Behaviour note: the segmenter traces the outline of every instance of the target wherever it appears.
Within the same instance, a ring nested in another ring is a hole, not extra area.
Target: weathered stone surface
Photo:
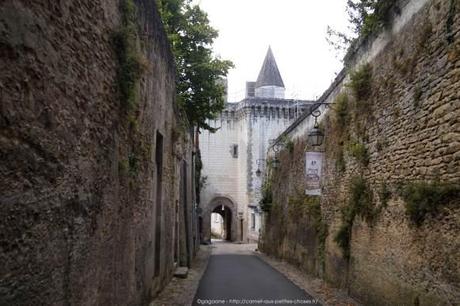
[[[172,277],[176,252],[175,247],[179,234],[178,216],[180,159],[191,160],[190,148],[185,145],[184,155],[177,157],[172,155],[172,134],[179,122],[173,103],[175,95],[173,59],[153,0],[137,0],[141,46],[149,68],[140,81],[138,107],[130,120],[121,104],[117,90],[116,75],[118,65],[111,36],[120,24],[119,1],[84,0],[42,1],[17,0],[0,2],[0,177],[0,305],[95,305],[141,305]],[[163,201],[158,205],[155,154],[157,132],[163,135],[163,180],[160,185]],[[155,253],[155,228],[161,231],[161,253]],[[155,258],[160,257],[160,269],[155,273]],[[155,217],[161,209],[161,223],[155,222]],[[192,172],[190,162],[187,167],[188,181]],[[188,183],[187,192],[191,194],[192,184]]]
[[[351,139],[361,139],[368,152],[369,164],[363,167],[344,147],[343,156],[345,171],[338,170],[336,152],[340,141],[347,142],[334,127],[333,115],[323,120],[326,136],[325,153],[326,158],[323,170],[323,194],[321,198],[321,218],[327,225],[328,233],[322,248],[320,232],[311,229],[314,225],[311,215],[296,209],[296,213],[290,213],[292,198],[298,197],[298,190],[305,189],[303,168],[304,164],[305,133],[295,129],[287,135],[297,140],[293,153],[283,152],[280,157],[282,167],[274,172],[273,191],[274,202],[271,213],[267,217],[260,247],[263,251],[295,264],[308,273],[319,275],[336,286],[347,288],[352,295],[367,305],[446,305],[458,303],[460,299],[460,212],[459,199],[443,206],[437,214],[428,216],[419,228],[413,224],[406,213],[405,204],[398,193],[398,188],[410,181],[439,181],[458,185],[460,181],[459,143],[460,91],[457,69],[460,63],[459,49],[460,8],[454,8],[451,27],[455,38],[451,43],[447,39],[447,17],[455,1],[440,0],[427,2],[399,31],[386,38],[388,43],[377,52],[366,49],[373,44],[363,45],[356,62],[369,60],[373,68],[371,107],[368,113],[359,113],[360,119],[366,118],[364,136],[356,135],[356,118],[352,117],[347,130]],[[334,238],[343,222],[342,211],[350,197],[350,179],[357,175],[363,177],[369,183],[374,207],[381,205],[381,189],[384,182],[391,189],[391,196],[372,223],[357,216],[351,231],[350,261],[345,260]],[[333,92],[347,92],[346,79],[323,100],[331,103],[337,95]]]

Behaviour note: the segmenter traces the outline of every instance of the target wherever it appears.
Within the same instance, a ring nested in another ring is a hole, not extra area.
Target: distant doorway
[[[203,242],[207,243],[211,242],[211,238],[212,226],[215,232],[221,236],[222,240],[235,241],[239,240],[239,230],[237,212],[237,204],[227,197],[220,196],[212,199],[208,204],[203,207],[202,218],[202,232]],[[216,237],[219,235],[214,235],[212,236]]]
[[[231,237],[232,232],[232,212],[230,208],[222,204],[222,205],[215,207],[211,214],[211,239],[219,239],[231,241],[232,235]]]

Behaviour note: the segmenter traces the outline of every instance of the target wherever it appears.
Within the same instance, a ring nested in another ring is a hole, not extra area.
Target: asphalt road
[[[255,255],[225,254],[219,255],[212,255],[209,260],[208,266],[201,280],[192,305],[320,305],[312,297]]]

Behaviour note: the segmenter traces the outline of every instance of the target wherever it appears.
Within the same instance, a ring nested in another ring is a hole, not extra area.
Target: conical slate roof
[[[271,47],[269,47],[264,62],[257,79],[255,87],[268,86],[276,86],[284,88],[284,84],[277,66],[274,56],[272,52]]]

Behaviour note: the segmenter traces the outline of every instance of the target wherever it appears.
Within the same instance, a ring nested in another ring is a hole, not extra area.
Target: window
[[[254,230],[255,230],[256,225],[256,221],[255,214],[253,211],[251,214],[251,229]]]
[[[237,144],[233,144],[231,147],[231,153],[233,158],[238,158],[238,146]]]

